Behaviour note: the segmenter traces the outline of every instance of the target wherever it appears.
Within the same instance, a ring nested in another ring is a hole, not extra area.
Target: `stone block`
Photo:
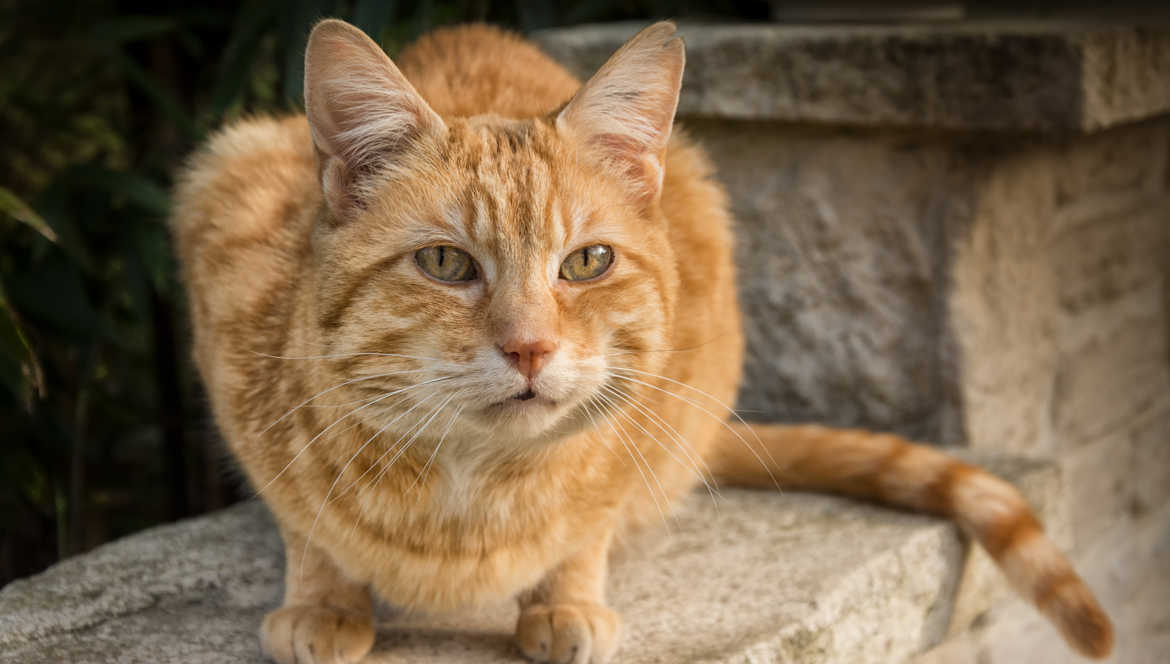
[[[1144,126],[1129,127],[1096,133],[1060,146],[1054,161],[1057,211],[1062,213],[1086,199],[1100,196],[1137,198],[1161,193],[1166,155],[1164,149],[1158,149],[1166,143],[1166,127],[1158,122]]]
[[[1165,573],[1170,566],[1170,509],[1165,505],[1159,511],[1099,532],[1087,549],[1073,556],[1074,562],[1088,584],[1096,590],[1102,603],[1113,619],[1116,631],[1115,651],[1108,661],[1117,664],[1156,664],[1162,662],[1170,645],[1170,577]],[[1030,664],[1066,664],[1077,659],[1068,652],[1057,633],[1029,606],[1017,598],[1007,598],[978,619],[973,628],[954,637],[912,660],[913,664],[985,664],[1026,662]]]
[[[1051,412],[1054,428],[1066,449],[1108,437],[1149,411],[1166,405],[1170,389],[1170,370],[1167,366],[1163,331],[1154,325],[1146,324],[1123,328],[1113,338],[1087,346],[1061,364],[1056,375]]]
[[[1116,429],[1089,445],[1066,453],[1063,465],[1067,478],[1069,509],[1075,516],[1076,549],[1085,549],[1116,525],[1134,521],[1170,502],[1170,404],[1157,403],[1117,425]]]
[[[682,116],[838,125],[987,130],[1088,131],[1155,116],[1170,111],[1170,30],[1154,25],[1140,27],[1102,24],[1063,24],[1051,21],[966,21],[940,24],[872,25],[790,25],[760,24],[680,26],[688,47],[688,64],[679,111]],[[581,77],[588,77],[627,38],[644,25],[631,23],[588,26],[540,32],[534,35],[543,48]]]
[[[1057,312],[1053,337],[1063,359],[1072,359],[1083,349],[1095,343],[1110,343],[1125,327],[1162,328],[1167,314],[1161,308],[1162,291],[1167,287],[1166,276],[1170,252],[1170,197],[1135,199],[1124,213],[1100,217],[1092,223],[1070,228],[1054,238],[1044,255],[1035,258],[1044,262],[1053,275],[1054,295]],[[1167,356],[1164,343],[1156,342],[1148,350],[1153,355]]]
[[[875,137],[838,131],[804,131],[776,126],[691,122],[686,128],[703,142],[716,162],[718,177],[728,187],[737,224],[737,260],[748,347],[745,382],[738,402],[747,417],[763,420],[818,421],[891,430],[931,441],[958,442],[957,404],[945,316],[948,235],[971,213],[964,193],[969,190],[967,167],[940,142],[906,140],[896,136]]]
[[[694,493],[662,532],[633,543],[611,571],[609,599],[627,620],[621,662],[738,662],[751,661],[884,663],[901,661],[941,640],[946,632],[965,550],[955,527],[936,519],[878,508],[843,499],[792,493],[727,490],[716,507],[705,494]],[[0,590],[0,661],[27,664],[110,661],[164,664],[183,662],[262,662],[255,633],[263,614],[279,602],[283,563],[278,535],[263,505],[251,502],[204,517],[147,531],[66,561],[40,575],[17,581]],[[516,610],[512,604],[468,614],[445,616],[398,616],[384,611],[375,650],[366,662],[479,663],[519,661],[508,645]],[[992,465],[1030,491],[1046,486],[1053,467],[1025,460]]]
[[[1170,106],[1170,31],[1164,26],[1153,24],[1147,27],[1113,29],[1109,28],[1087,29],[1079,38],[1082,53],[1083,113],[1088,128],[1108,127],[1166,113]]]

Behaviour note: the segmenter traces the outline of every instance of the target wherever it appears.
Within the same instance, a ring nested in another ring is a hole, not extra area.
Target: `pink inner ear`
[[[357,197],[352,194],[350,186],[352,178],[350,172],[339,158],[326,157],[321,173],[322,192],[330,208],[338,213],[343,215],[350,212],[356,208],[365,208],[363,202]]]
[[[649,204],[653,199],[659,187],[658,179],[660,168],[654,161],[657,156],[648,152],[647,146],[627,135],[612,133],[605,133],[591,136],[588,141],[589,145],[595,148],[605,156],[605,160],[618,169],[625,179],[634,185],[635,198],[641,204]]]

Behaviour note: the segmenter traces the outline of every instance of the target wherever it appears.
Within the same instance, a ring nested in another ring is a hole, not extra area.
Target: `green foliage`
[[[15,3],[0,1],[0,159],[5,179],[0,185],[0,434],[7,443],[0,450],[0,584],[137,528],[222,506],[239,496],[236,482],[226,478],[224,460],[187,358],[184,308],[166,228],[171,175],[184,157],[209,131],[245,113],[290,111],[300,105],[305,40],[313,22],[328,15],[350,19],[393,52],[429,28],[450,23],[484,20],[523,30],[577,22],[695,14],[685,3],[587,0],[562,6],[522,1],[246,0],[241,3],[214,2],[171,9],[167,4],[121,1]],[[765,10],[759,2],[731,6],[731,14],[761,15]]]

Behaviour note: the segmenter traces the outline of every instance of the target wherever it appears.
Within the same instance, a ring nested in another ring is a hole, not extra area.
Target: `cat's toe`
[[[268,614],[262,624],[260,632],[261,644],[266,655],[279,664],[351,664],[363,658],[373,646],[375,634],[371,616],[320,606],[292,606],[279,609]]]
[[[525,656],[537,662],[546,662],[552,664],[608,664],[616,650],[620,635],[620,619],[617,613],[601,605],[584,603],[564,603],[551,605],[540,604],[531,606],[523,610],[518,621],[515,638],[517,645]]]

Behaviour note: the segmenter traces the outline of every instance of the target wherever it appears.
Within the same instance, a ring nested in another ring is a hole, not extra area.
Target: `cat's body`
[[[288,554],[285,606],[267,618],[261,634],[268,654],[281,661],[351,661],[371,647],[370,591],[399,607],[446,611],[519,595],[523,610],[516,637],[524,653],[537,660],[605,662],[617,648],[618,619],[603,603],[606,558],[613,541],[629,529],[658,522],[675,501],[712,472],[724,480],[837,490],[952,515],[988,547],[1017,584],[1053,616],[1078,648],[1100,654],[1110,643],[1109,623],[1010,486],[898,438],[807,427],[749,429],[724,423],[739,381],[742,350],[726,202],[700,150],[670,128],[682,69],[682,48],[669,25],[653,26],[621,52],[575,97],[579,83],[525,42],[484,27],[435,33],[404,53],[399,63],[418,95],[374,45],[345,24],[326,22],[313,33],[306,68],[308,118],[256,119],[230,127],[194,158],[178,189],[175,231],[191,297],[196,359],[224,437],[281,525]],[[608,256],[602,272],[574,280]],[[603,248],[567,267],[582,248]]]

